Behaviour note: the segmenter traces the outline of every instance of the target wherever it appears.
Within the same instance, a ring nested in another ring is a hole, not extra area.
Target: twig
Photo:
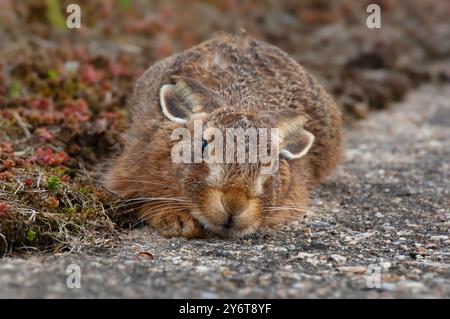
[[[25,122],[24,122],[20,116],[17,112],[14,112],[13,115],[15,119],[24,132],[25,135],[28,139],[31,138],[31,134]]]

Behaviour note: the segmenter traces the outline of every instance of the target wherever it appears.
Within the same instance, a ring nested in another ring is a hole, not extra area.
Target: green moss
[[[77,209],[75,205],[74,207],[65,207],[62,209],[61,210],[62,213],[68,215],[76,214],[77,213]]]
[[[26,237],[29,241],[33,242],[36,238],[37,233],[32,229],[28,229],[26,236]]]
[[[57,190],[61,188],[62,186],[62,184],[60,178],[57,176],[52,175],[47,177],[46,182],[45,188],[48,190]]]
[[[78,190],[79,193],[84,195],[88,195],[92,193],[92,189],[88,186],[81,186]]]
[[[16,99],[20,97],[22,88],[21,89],[21,85],[18,82],[14,82],[10,88],[9,93],[9,97],[13,99]]]
[[[53,69],[50,69],[47,73],[47,75],[48,79],[52,80],[56,80],[57,79],[59,75],[57,71]]]

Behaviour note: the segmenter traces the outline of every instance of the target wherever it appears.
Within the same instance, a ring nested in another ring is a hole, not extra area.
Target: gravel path
[[[360,122],[347,132],[347,159],[333,177],[315,193],[311,209],[313,213],[304,224],[294,223],[277,230],[260,233],[255,238],[237,241],[168,239],[161,238],[147,228],[136,229],[124,235],[120,246],[104,251],[93,251],[86,255],[64,254],[0,259],[0,298],[19,297],[170,297],[277,297],[300,298],[331,297],[343,298],[412,297],[450,297],[450,196],[449,192],[450,172],[450,87],[436,87],[426,86],[409,95],[403,103],[389,111],[373,114],[368,120]],[[66,285],[66,267],[74,263],[81,267],[81,288],[69,289]]]

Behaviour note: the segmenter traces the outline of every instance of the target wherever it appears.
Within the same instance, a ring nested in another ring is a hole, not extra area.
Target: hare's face
[[[194,79],[175,77],[175,84],[164,85],[161,89],[160,100],[163,113],[172,121],[179,124],[172,134],[172,145],[171,158],[181,179],[181,187],[184,197],[192,202],[189,207],[190,214],[208,230],[214,233],[229,237],[240,237],[254,232],[271,217],[278,200],[286,195],[291,177],[288,161],[299,158],[307,153],[314,140],[313,135],[303,129],[304,118],[292,118],[287,121],[280,121],[276,115],[266,112],[262,113],[240,112],[226,105],[217,93],[205,87]]]
[[[263,223],[265,213],[264,209],[271,206],[279,190],[281,183],[278,179],[278,145],[273,145],[271,150],[271,142],[276,138],[270,135],[270,128],[260,119],[249,114],[241,113],[233,113],[229,108],[215,110],[212,114],[205,114],[187,122],[185,129],[189,130],[191,138],[191,158],[184,163],[180,164],[180,172],[183,176],[183,188],[184,196],[192,200],[191,213],[206,229],[225,236],[238,237],[252,233]],[[194,156],[198,155],[197,162]]]

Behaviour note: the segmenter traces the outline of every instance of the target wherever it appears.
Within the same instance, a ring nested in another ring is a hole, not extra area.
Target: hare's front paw
[[[203,232],[201,225],[187,212],[183,212],[174,213],[162,214],[158,212],[153,215],[146,217],[147,223],[153,227],[158,230],[161,235],[167,238],[175,237],[198,238],[202,237]]]

